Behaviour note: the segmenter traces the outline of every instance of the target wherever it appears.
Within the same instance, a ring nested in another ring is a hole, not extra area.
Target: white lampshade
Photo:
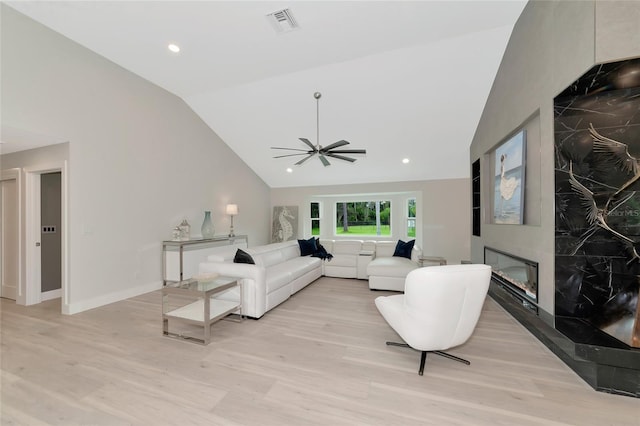
[[[226,214],[231,215],[237,215],[238,213],[238,206],[235,204],[230,204],[226,205]]]

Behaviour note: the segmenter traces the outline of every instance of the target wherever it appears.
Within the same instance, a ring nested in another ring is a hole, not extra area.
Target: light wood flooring
[[[60,301],[51,301],[30,307],[18,306],[8,300],[1,300],[1,379],[0,424],[6,425],[459,425],[640,425],[640,400],[595,392],[492,300],[488,298],[476,332],[467,343],[449,352],[471,360],[470,367],[432,354],[428,357],[424,376],[418,376],[419,352],[385,345],[385,340],[399,340],[376,310],[373,299],[389,293],[369,291],[366,281],[321,278],[258,320],[217,322],[212,328],[212,343],[206,347],[161,336],[161,295],[158,291],[71,316],[60,315]]]

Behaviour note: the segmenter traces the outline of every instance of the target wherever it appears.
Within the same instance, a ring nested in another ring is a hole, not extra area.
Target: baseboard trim
[[[59,298],[62,297],[62,290],[60,289],[57,289],[48,291],[41,293],[41,302]]]
[[[108,294],[87,300],[70,303],[67,305],[63,305],[62,314],[71,315],[119,301],[157,290],[162,288],[162,281],[158,281]]]

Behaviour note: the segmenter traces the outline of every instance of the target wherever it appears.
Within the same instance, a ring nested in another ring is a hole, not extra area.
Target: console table
[[[162,269],[163,285],[165,286],[170,283],[184,281],[196,272],[195,270],[200,262],[205,261],[207,256],[216,252],[228,249],[229,246],[236,246],[239,248],[248,248],[248,238],[245,234],[232,237],[226,236],[218,236],[211,238],[195,238],[187,240],[168,240],[162,242]],[[185,252],[196,252],[188,262],[188,266],[185,261]],[[171,268],[171,274],[167,271]]]
[[[219,276],[211,280],[207,281],[188,280],[176,283],[172,283],[162,288],[162,303],[163,335],[170,337],[194,341],[205,345],[210,342],[210,330],[213,323],[232,313],[237,313],[242,321],[242,286],[235,278]],[[204,327],[204,334],[203,339],[188,335],[169,331],[169,318]],[[213,298],[214,295],[233,288],[237,286],[239,290],[239,301],[222,300]],[[170,309],[169,298],[171,294],[197,300],[174,309]]]

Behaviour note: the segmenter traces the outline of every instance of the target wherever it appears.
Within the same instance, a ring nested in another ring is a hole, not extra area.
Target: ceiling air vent
[[[284,9],[265,15],[274,28],[277,33],[283,33],[288,32],[300,28],[296,20],[291,13],[290,9]]]

